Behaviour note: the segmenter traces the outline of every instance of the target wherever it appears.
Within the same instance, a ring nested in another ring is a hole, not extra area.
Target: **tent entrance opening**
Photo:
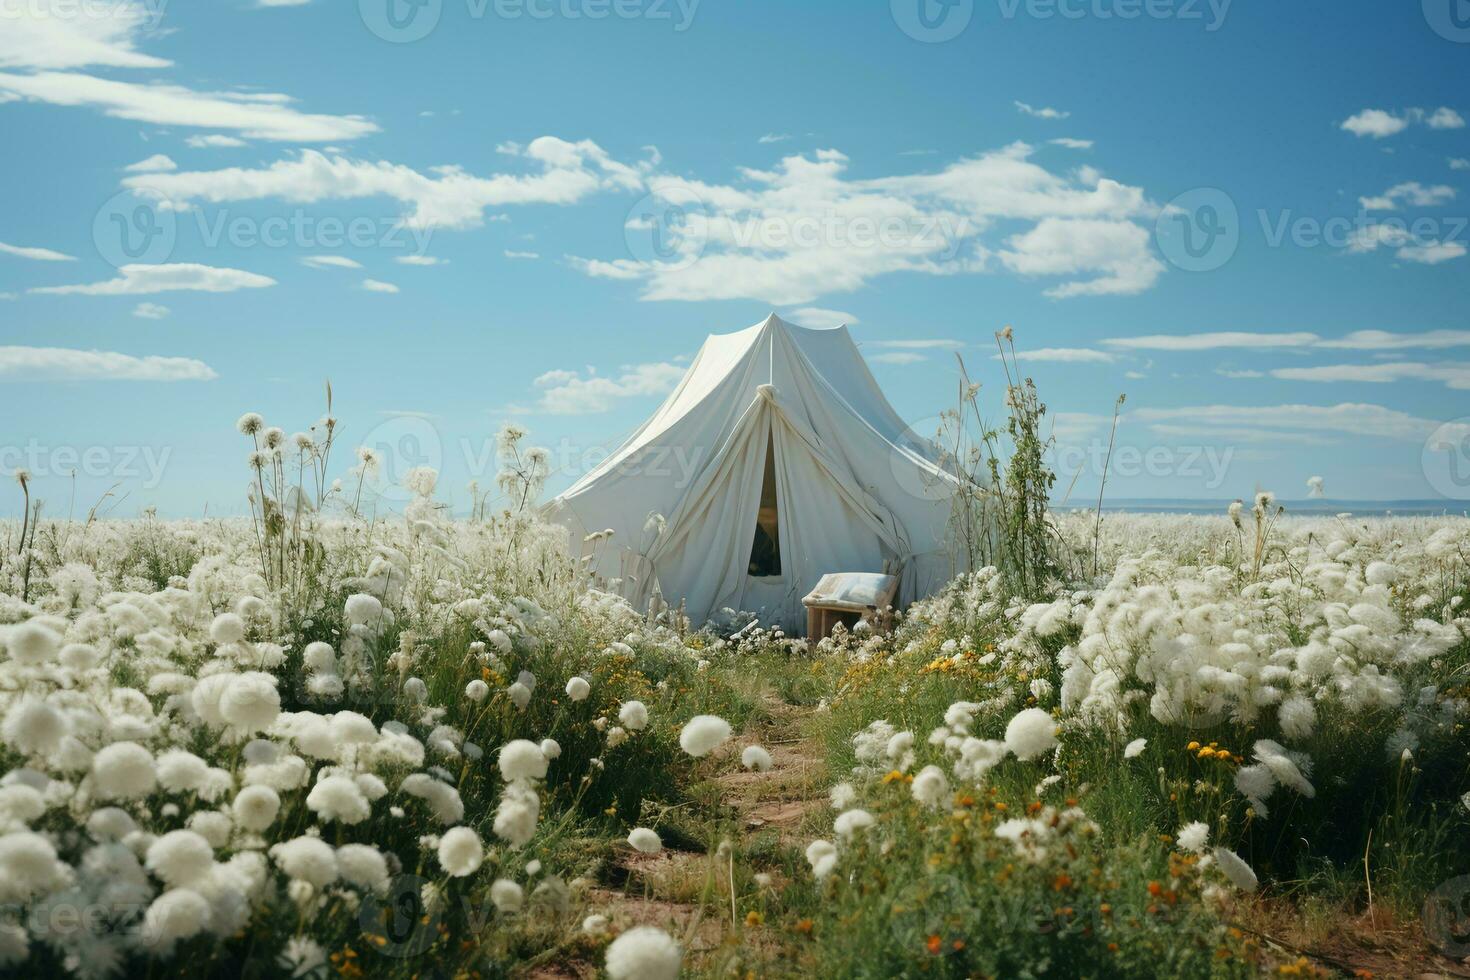
[[[776,577],[782,574],[778,526],[779,521],[776,477],[775,472],[773,436],[768,436],[768,441],[760,503],[749,562],[748,573],[754,577]]]

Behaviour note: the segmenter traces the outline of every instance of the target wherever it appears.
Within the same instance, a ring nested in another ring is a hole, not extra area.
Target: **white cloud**
[[[1075,276],[1097,273],[1094,278],[1071,281],[1046,290],[1046,295],[1058,298],[1082,295],[1126,295],[1139,293],[1152,286],[1165,268],[1149,248],[1149,234],[1144,228],[1131,222],[1082,219],[1046,218],[1029,231],[1009,238],[1008,248],[997,253],[1001,261],[1015,272],[1029,276]]]
[[[241,168],[135,176],[122,181],[129,189],[178,204],[200,201],[215,203],[273,198],[298,204],[388,196],[410,208],[405,220],[410,226],[461,229],[481,226],[488,207],[531,204],[573,204],[603,188],[640,189],[640,169],[615,161],[593,141],[569,142],[545,135],[516,151],[540,171],[529,175],[505,174],[477,177],[456,166],[436,167],[428,174],[384,161],[370,162],[308,150],[293,159],[280,160],[264,168]]]
[[[172,171],[177,169],[177,164],[171,158],[164,154],[157,154],[123,168],[125,172],[134,173],[143,173]]]
[[[1470,159],[1464,158],[1449,158],[1449,167],[1453,170],[1470,170]]]
[[[967,345],[962,341],[944,338],[930,338],[926,339],[886,340],[863,341],[862,346],[907,350],[925,350],[929,349],[958,350],[963,348]]]
[[[1415,348],[1438,349],[1465,346],[1470,346],[1470,330],[1438,330],[1414,333],[1396,333],[1378,330],[1358,330],[1339,338],[1321,340],[1317,347],[1368,350],[1389,350]]]
[[[1040,348],[1036,349],[1016,351],[1015,356],[1018,361],[1029,362],[1087,363],[1113,363],[1116,359],[1116,355],[1107,352],[1085,348]],[[991,357],[998,360],[1002,355],[996,354]]]
[[[895,351],[886,353],[876,354],[868,357],[867,360],[872,363],[896,365],[906,365],[926,361],[926,356],[909,351]]]
[[[1325,432],[1409,441],[1421,440],[1434,431],[1440,423],[1374,404],[1360,403],[1341,403],[1330,406],[1288,404],[1269,406],[1245,406],[1211,405],[1170,408],[1140,408],[1129,413],[1129,417],[1143,422],[1204,424],[1214,426],[1236,426],[1261,427],[1274,430],[1306,432]]]
[[[214,267],[191,263],[153,265],[133,264],[120,267],[119,278],[97,283],[33,288],[29,292],[40,294],[119,295],[150,294],[171,291],[231,292],[242,289],[275,286],[277,281],[268,277],[235,269]]]
[[[154,356],[137,357],[115,352],[61,348],[16,346],[0,346],[0,382],[121,380],[130,381],[169,381],[212,380],[218,376],[206,363],[190,358]]]
[[[1433,364],[1401,361],[1390,361],[1371,364],[1345,364],[1275,369],[1271,373],[1273,377],[1285,380],[1316,382],[1390,383],[1407,380],[1444,383],[1449,389],[1470,390],[1470,362],[1438,362]]]
[[[141,84],[70,72],[41,72],[26,74],[0,73],[0,91],[31,100],[66,106],[90,106],[116,118],[159,125],[233,129],[250,138],[275,141],[314,142],[355,139],[378,131],[378,125],[359,116],[335,116],[303,113],[285,104],[292,100],[282,94],[251,92],[202,92],[167,83]]]
[[[1037,118],[1052,120],[1066,119],[1070,116],[1070,112],[1063,111],[1048,107],[1038,108],[1021,101],[1014,101],[1015,107],[1023,114]]]
[[[1266,376],[1264,372],[1256,369],[1235,369],[1217,368],[1215,373],[1221,376],[1232,379],[1253,379],[1262,378]]]
[[[133,317],[158,320],[166,318],[171,312],[168,307],[150,302],[142,302],[137,305],[133,312]]]
[[[1280,429],[1201,425],[1184,425],[1165,423],[1158,423],[1147,426],[1156,435],[1169,438],[1195,438],[1209,440],[1216,444],[1245,443],[1259,443],[1270,444],[1287,443],[1319,445],[1328,440],[1319,434],[1289,431]]]
[[[1405,182],[1392,187],[1379,196],[1358,198],[1363,210],[1396,210],[1401,201],[1417,207],[1430,207],[1444,204],[1456,197],[1456,189],[1446,185],[1437,185],[1426,187],[1418,182]]]
[[[1067,148],[1080,150],[1091,149],[1094,145],[1094,141],[1090,140],[1062,137],[1052,139],[1048,141],[1049,143]]]
[[[792,311],[787,318],[794,322],[804,326],[821,329],[834,328],[844,325],[853,325],[861,322],[853,314],[838,310],[815,307],[804,307]]]
[[[1399,258],[1417,263],[1433,265],[1463,257],[1467,252],[1466,246],[1458,242],[1433,242],[1422,245],[1407,245],[1399,248],[1395,255]]]
[[[211,148],[234,148],[246,146],[246,141],[234,137],[218,134],[207,134],[190,136],[186,138],[185,142],[189,147],[198,149]]]
[[[1400,113],[1396,113],[1380,109],[1365,109],[1343,121],[1340,128],[1357,136],[1381,139],[1398,134],[1414,124],[1423,124],[1435,129],[1457,129],[1465,127],[1465,121],[1457,111],[1448,107],[1439,107],[1431,112],[1418,108],[1410,108]]]
[[[791,139],[790,134],[782,134],[768,133],[758,138],[758,143],[763,144],[772,144],[782,142]]]
[[[526,251],[510,250],[504,250],[504,256],[509,259],[531,260],[540,259],[539,253],[532,251]]]
[[[1362,254],[1375,251],[1381,247],[1394,248],[1396,258],[1406,261],[1432,265],[1464,256],[1467,248],[1458,241],[1437,241],[1421,239],[1415,235],[1401,222],[1395,221],[1362,225],[1351,233],[1346,248],[1349,253]]]
[[[37,261],[76,261],[75,257],[64,253],[44,248],[15,246],[0,242],[0,253]]]
[[[4,29],[0,34],[0,68],[69,69],[91,66],[137,69],[168,67],[172,62],[136,51],[137,37],[158,25],[150,17],[163,15],[161,5],[126,3],[78,3],[73,0],[27,0],[23,3],[6,3],[2,9]]]
[[[674,363],[659,362],[629,366],[617,377],[602,377],[590,371],[584,374],[560,369],[546,372],[535,380],[536,387],[541,390],[539,398],[532,410],[555,415],[593,414],[608,411],[618,400],[635,397],[666,394],[684,376],[685,368]]]
[[[1258,333],[1238,331],[1226,331],[1176,335],[1152,335],[1105,339],[1102,343],[1112,346],[1139,350],[1191,351],[1231,348],[1299,347],[1311,345],[1319,339],[1316,334],[1307,332],[1283,333]]]
[[[720,185],[667,175],[648,179],[655,211],[664,206],[666,220],[657,224],[634,214],[627,231],[641,235],[655,229],[667,259],[567,259],[589,276],[644,281],[645,300],[757,299],[775,306],[808,303],[824,294],[856,290],[878,276],[899,272],[947,275],[984,272],[992,256],[979,237],[1000,222],[1052,222],[1031,237],[1018,233],[1001,265],[1031,275],[1066,275],[1074,280],[1053,288],[1052,295],[1139,291],[1164,268],[1147,251],[1148,232],[1128,219],[1156,213],[1141,191],[1091,173],[1059,176],[1030,160],[1033,147],[1020,143],[951,164],[940,171],[860,180],[847,178],[848,157],[833,148],[785,157],[773,171],[742,168],[740,184]]]
[[[399,287],[393,284],[370,278],[365,278],[362,283],[362,288],[367,291],[371,292],[387,294],[396,294],[400,292]]]
[[[348,257],[332,255],[312,255],[301,258],[302,263],[313,268],[331,268],[362,269],[362,264]]]
[[[262,139],[305,142],[355,138],[377,131],[377,125],[361,117],[306,114],[290,106],[290,97],[273,93],[233,91],[203,92],[160,81],[138,82],[106,78],[76,70],[88,67],[137,70],[169,68],[171,61],[137,51],[138,42],[155,33],[164,3],[79,3],[74,0],[28,0],[22,3],[7,3],[0,39],[0,68],[13,70],[0,73],[0,99],[28,99],[57,105],[93,107],[113,117],[161,125],[227,129]]]
[[[414,266],[426,267],[447,264],[448,260],[426,255],[407,255],[395,257],[394,261],[400,264]]]
[[[1367,136],[1378,139],[1397,134],[1407,128],[1410,123],[1407,119],[1379,109],[1366,109],[1350,117],[1341,124],[1341,128],[1360,137]]]
[[[1459,129],[1464,128],[1466,124],[1464,118],[1456,111],[1448,107],[1440,107],[1426,118],[1425,122],[1430,128],[1439,129]]]
[[[308,4],[312,0],[257,0],[258,5],[263,8],[279,8],[301,6]]]
[[[1315,348],[1375,351],[1410,349],[1437,349],[1470,346],[1470,330],[1438,330],[1402,333],[1378,330],[1357,330],[1335,338],[1325,338],[1315,333],[1305,331],[1274,333],[1235,331],[1174,335],[1150,335],[1121,338],[1109,338],[1102,341],[1106,345],[1134,350],[1197,351],[1238,348],[1253,349],[1286,348],[1298,349]],[[1260,377],[1260,372],[1230,372],[1227,377]]]

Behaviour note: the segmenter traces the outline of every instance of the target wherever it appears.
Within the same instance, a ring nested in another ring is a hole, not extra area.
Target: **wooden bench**
[[[807,637],[814,641],[827,637],[839,621],[849,628],[864,620],[875,623],[893,605],[899,584],[897,576],[875,573],[838,572],[825,574],[814,588],[802,601],[808,612]]]

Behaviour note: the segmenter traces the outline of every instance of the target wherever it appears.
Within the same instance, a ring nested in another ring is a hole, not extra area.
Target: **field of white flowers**
[[[366,454],[340,482],[329,479],[331,426],[291,439],[248,415],[252,520],[14,521],[0,528],[0,969],[9,975],[288,976],[784,976],[1229,976],[1352,969],[1352,958],[1311,949],[1363,912],[1406,929],[1412,946],[1469,956],[1462,920],[1418,913],[1435,886],[1470,871],[1470,616],[1470,519],[1291,519],[1265,497],[1218,518],[1105,516],[1095,577],[1050,583],[1042,602],[1014,599],[1002,573],[984,568],[908,611],[891,634],[859,631],[811,646],[730,616],[738,630],[690,627],[674,613],[638,611],[585,577],[561,533],[534,516],[540,461],[507,435],[498,497],[457,521],[435,503],[435,473],[413,471],[404,516],[366,518],[372,459]],[[734,777],[753,780],[755,798],[792,803],[782,827],[741,810]],[[1058,517],[1059,537],[1093,544],[1093,515]],[[792,773],[798,754],[818,767],[805,784]]]

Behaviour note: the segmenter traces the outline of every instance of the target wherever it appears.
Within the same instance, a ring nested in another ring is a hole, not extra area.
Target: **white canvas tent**
[[[595,571],[606,580],[619,579],[621,591],[641,609],[656,587],[673,606],[684,600],[693,622],[701,624],[727,607],[765,613],[766,620],[797,630],[806,621],[801,599],[827,572],[882,572],[899,573],[901,602],[931,593],[955,574],[958,560],[945,544],[955,480],[941,468],[934,444],[910,432],[883,395],[846,328],[815,330],[792,326],[773,314],[748,330],[708,337],[683,378],[659,409],[604,462],[548,505],[548,515],[568,526],[574,553],[595,555]],[[586,534],[612,528],[612,540],[595,548],[583,542]],[[663,530],[649,516],[662,515]]]

